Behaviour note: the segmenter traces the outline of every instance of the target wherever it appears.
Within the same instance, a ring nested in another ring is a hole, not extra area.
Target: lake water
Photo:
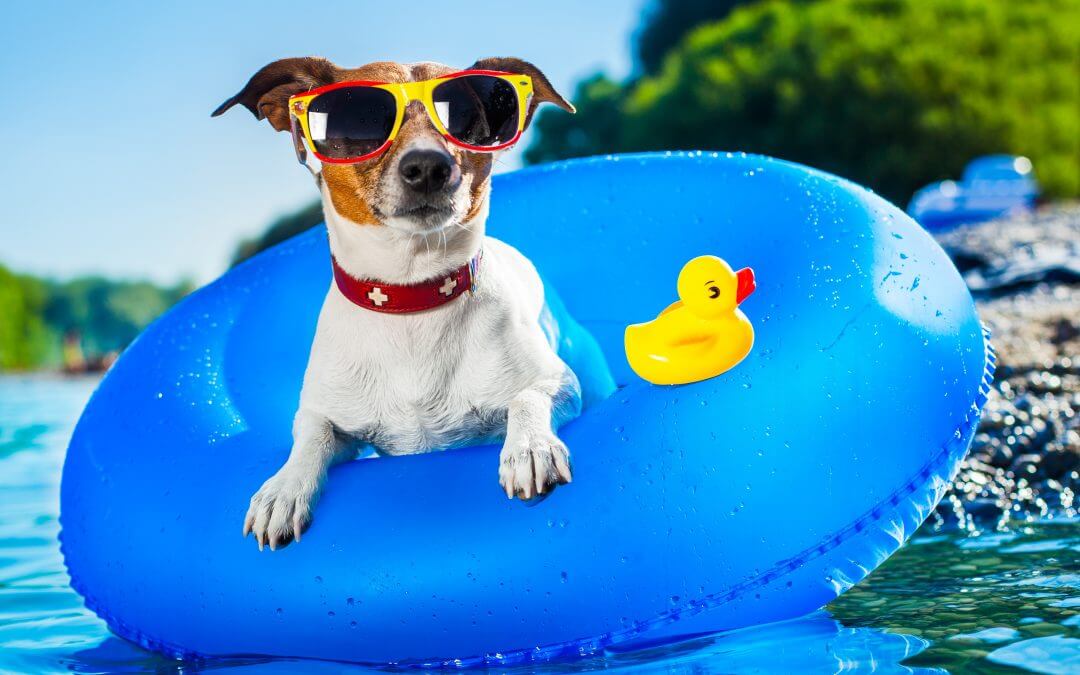
[[[798,620],[747,629],[629,654],[615,654],[547,668],[551,671],[614,670],[697,672],[1013,672],[1080,673],[1080,520],[1059,517],[1016,523],[1006,530],[975,533],[938,532],[928,525],[882,567],[824,610]],[[289,660],[246,659],[189,664],[166,659],[113,637],[70,588],[57,545],[59,480],[66,444],[83,405],[96,385],[96,380],[40,377],[0,377],[0,673],[188,672],[205,670],[268,672],[351,672],[359,669],[343,664]]]

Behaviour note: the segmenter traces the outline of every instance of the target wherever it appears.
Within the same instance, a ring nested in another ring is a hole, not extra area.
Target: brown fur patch
[[[339,69],[339,75],[335,81],[350,81],[363,80],[383,82],[405,82],[410,81],[410,74],[408,69],[401,64],[393,62],[374,62],[352,69]]]
[[[266,119],[275,130],[282,131],[289,129],[290,125],[287,105],[290,96],[336,81],[340,69],[326,59],[315,57],[284,58],[271,63],[259,70],[238,93],[221,104],[211,115],[219,116],[237,104],[243,105],[258,119]]]
[[[472,153],[464,152],[464,160],[471,170],[462,173],[472,176],[469,192],[470,196],[470,207],[464,219],[466,223],[476,218],[482,209],[489,193],[490,187],[490,179],[494,159],[491,153]]]
[[[324,164],[322,174],[334,208],[341,216],[355,223],[364,225],[381,223],[372,206],[373,198],[376,193],[381,173],[377,166],[385,162],[385,156],[363,163],[369,165],[362,170],[357,170],[355,165]]]

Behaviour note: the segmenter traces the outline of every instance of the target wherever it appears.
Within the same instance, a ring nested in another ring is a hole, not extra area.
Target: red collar
[[[347,273],[332,255],[333,273],[336,284],[341,293],[354,304],[365,309],[387,313],[415,313],[438,307],[473,289],[482,255],[482,250],[469,262],[448,274],[434,279],[416,284],[400,285],[356,279]]]

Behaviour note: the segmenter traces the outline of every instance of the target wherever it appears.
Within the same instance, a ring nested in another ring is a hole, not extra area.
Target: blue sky
[[[65,278],[90,273],[172,282],[184,277],[203,283],[221,274],[238,239],[260,232],[273,217],[317,196],[309,174],[296,163],[287,138],[238,108],[218,119],[208,114],[265,63],[284,56],[321,55],[347,66],[375,60],[436,61],[464,67],[480,56],[513,55],[535,62],[568,97],[576,80],[602,67],[619,77],[630,71],[630,35],[636,26],[644,0],[550,0],[530,2],[408,0],[403,2],[219,2],[192,0],[184,2],[23,2],[6,4],[0,28],[0,71],[8,96],[0,139],[8,152],[0,168],[0,263],[19,271]],[[505,161],[516,167],[529,135]]]

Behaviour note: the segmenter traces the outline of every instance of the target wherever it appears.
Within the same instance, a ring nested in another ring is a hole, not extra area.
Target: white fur
[[[355,456],[354,439],[372,444],[381,454],[407,454],[425,452],[483,440],[505,438],[497,476],[507,496],[533,497],[571,479],[568,450],[553,432],[559,423],[579,413],[580,397],[577,381],[544,335],[539,320],[544,301],[542,284],[532,264],[513,247],[484,235],[487,203],[470,223],[459,220],[467,210],[468,181],[463,181],[455,199],[454,215],[438,227],[418,227],[409,219],[387,218],[387,225],[359,225],[337,214],[324,187],[323,200],[331,248],[341,267],[354,276],[403,285],[436,278],[464,265],[483,247],[478,283],[475,290],[437,308],[413,314],[384,314],[352,305],[332,282],[321,311],[294,424],[294,444],[287,462],[252,497],[243,532],[253,531],[260,546],[274,547],[299,538],[311,519],[313,507],[331,465]],[[396,170],[387,171],[381,191],[385,201],[394,202]]]

